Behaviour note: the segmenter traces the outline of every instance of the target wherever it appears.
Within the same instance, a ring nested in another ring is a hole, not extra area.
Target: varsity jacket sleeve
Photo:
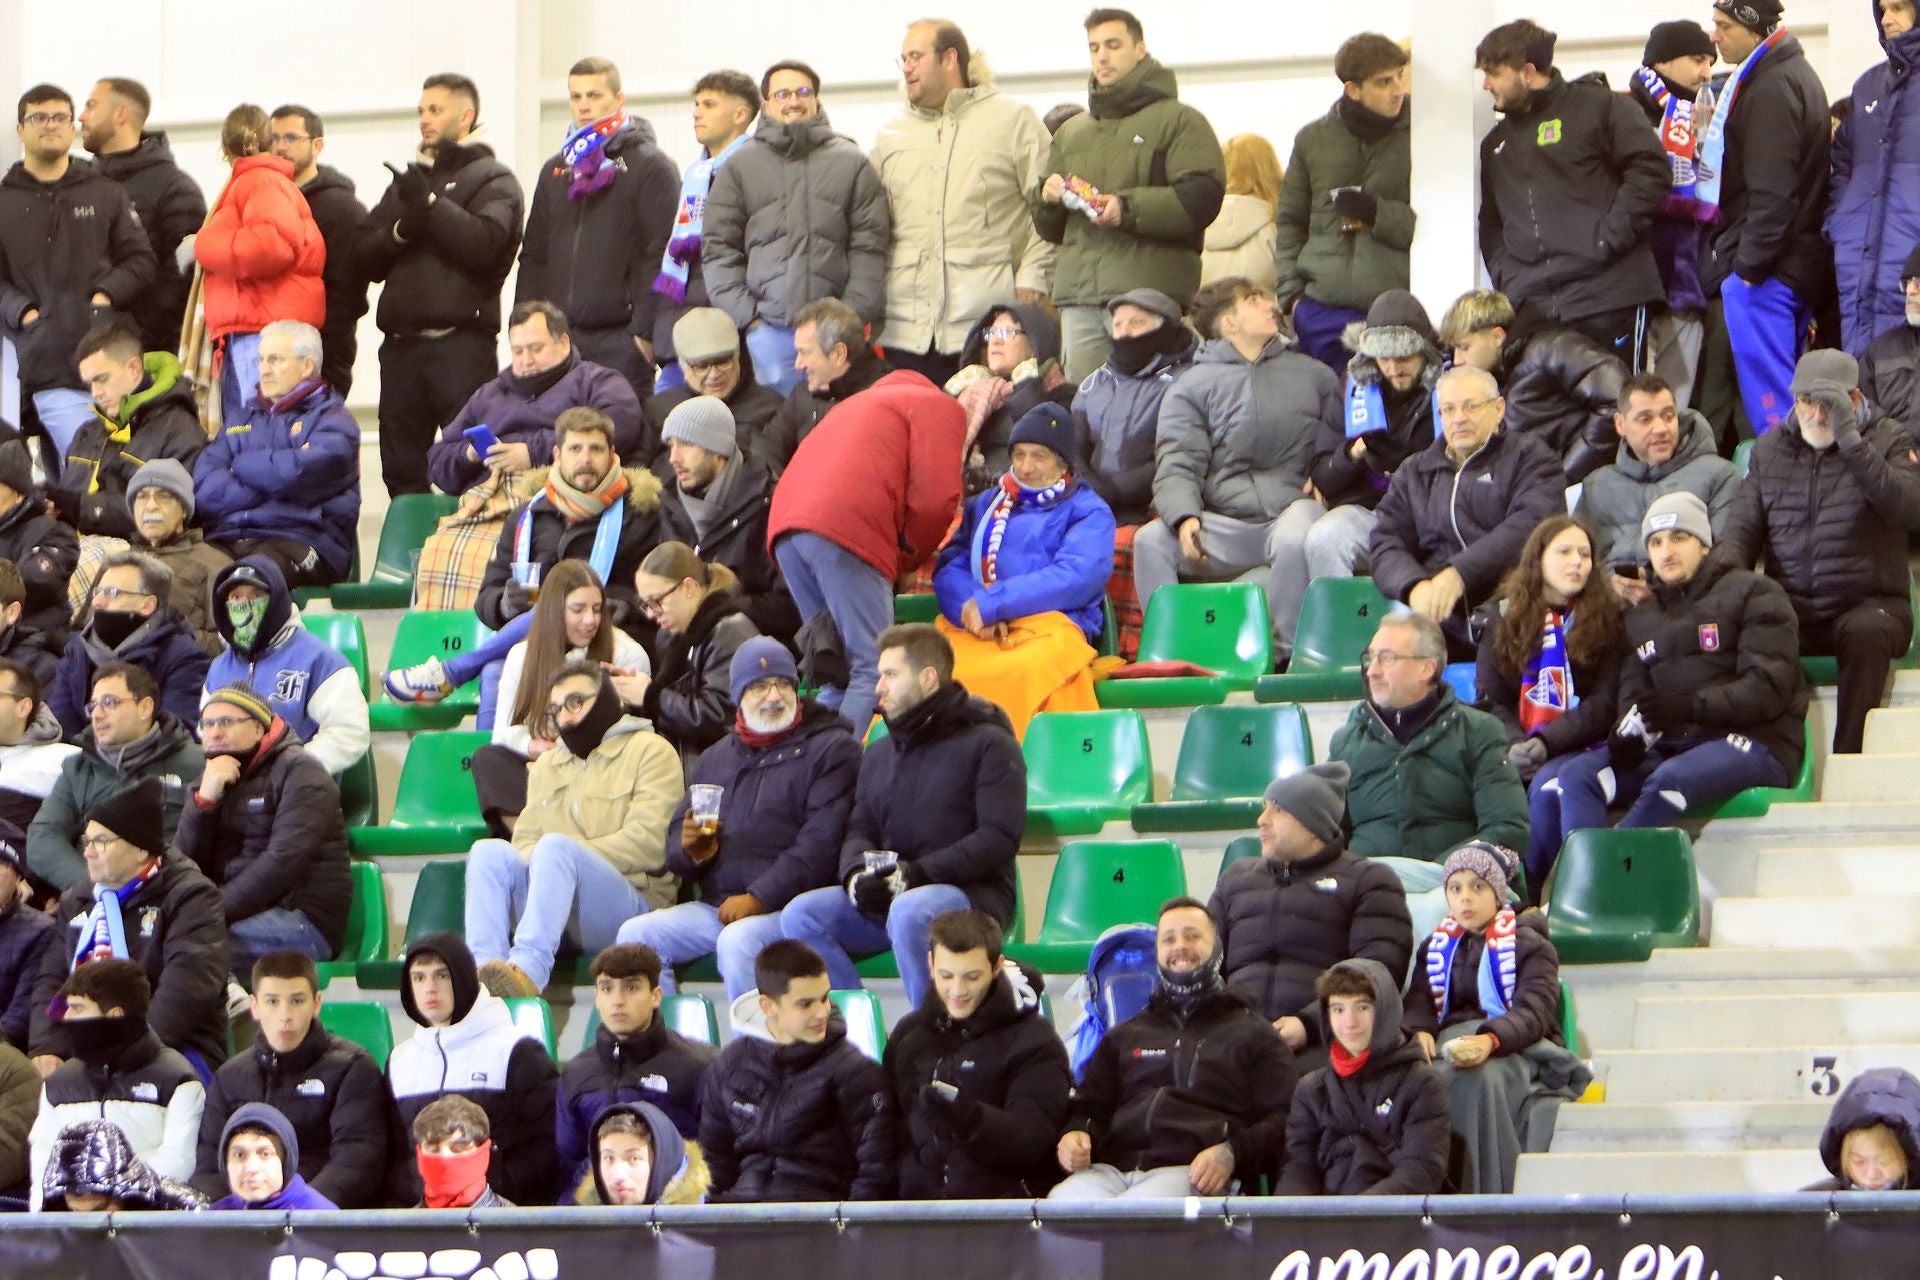
[[[1069,611],[1097,602],[1103,597],[1107,580],[1111,575],[1116,526],[1112,512],[1105,502],[1090,499],[1070,524],[1050,563],[1044,568],[1002,579],[973,593],[980,603],[983,621],[990,625],[1055,610]]]
[[[1055,1035],[1037,1043],[1016,1062],[1009,1064],[1004,1100],[1000,1105],[981,1103],[969,1128],[955,1135],[956,1142],[985,1167],[1017,1174],[1051,1165],[1066,1116],[1073,1083],[1063,1043]]]
[[[793,834],[790,846],[753,880],[748,892],[770,911],[777,911],[803,891],[832,884],[836,878],[838,859],[854,800],[861,756],[859,746],[851,735],[837,735],[823,746],[806,799],[806,817]],[[679,825],[677,818],[668,824],[669,838],[678,853]]]
[[[197,1079],[177,1084],[166,1107],[161,1147],[146,1155],[147,1163],[159,1175],[182,1181],[190,1180],[195,1172],[196,1151],[205,1096],[204,1086]]]
[[[209,883],[198,884],[167,905],[174,910],[174,918],[168,930],[160,977],[149,1004],[148,1022],[157,1037],[169,1045],[189,1043],[200,1026],[204,1025],[208,1009],[220,1008],[228,967],[228,937],[218,889]],[[191,1157],[186,1170],[180,1177],[191,1176]]]
[[[1908,530],[1920,525],[1920,464],[1916,460],[1913,437],[1892,419],[1883,419],[1870,425],[1860,436],[1838,446],[1839,455],[1859,483],[1870,505],[1883,520]]]
[[[1398,469],[1376,511],[1376,522],[1368,542],[1368,557],[1375,584],[1388,599],[1405,603],[1414,587],[1430,576],[1419,555],[1419,534],[1414,512],[1414,488],[1420,455],[1414,455]]]
[[[1615,259],[1639,242],[1647,233],[1661,205],[1671,190],[1671,167],[1655,132],[1649,129],[1643,111],[1627,96],[1608,92],[1605,98],[1607,145],[1620,179],[1612,202],[1595,227],[1600,250],[1607,259]]]
[[[1508,505],[1506,517],[1496,526],[1450,557],[1449,564],[1459,573],[1465,585],[1467,602],[1477,601],[1489,595],[1516,562],[1528,535],[1544,519],[1565,509],[1564,491],[1566,482],[1557,459],[1544,446],[1524,449],[1522,458],[1514,459],[1507,480]],[[1502,442],[1504,449],[1520,448],[1519,438]],[[1503,478],[1495,475],[1496,484]]]
[[[1311,206],[1313,183],[1308,153],[1297,136],[1284,174],[1276,206],[1276,264],[1278,276],[1277,298],[1288,308],[1304,291],[1309,280],[1299,269],[1298,260],[1311,234]]]
[[[361,440],[357,422],[343,406],[304,419],[303,442],[292,448],[249,449],[230,455],[227,465],[236,478],[260,495],[284,500],[317,489],[328,491],[357,481]]]
[[[1742,603],[1735,677],[1730,681],[1691,691],[1694,708],[1691,721],[1714,730],[1736,731],[1781,715],[1790,704],[1801,680],[1797,616],[1783,588],[1766,577],[1754,574]]]
[[[637,184],[637,222],[641,233],[628,256],[628,293],[631,312],[629,328],[632,335],[650,341],[659,308],[667,305],[663,297],[651,288],[658,275],[673,228],[679,201],[681,175],[669,157],[655,148],[641,164],[643,180]]]
[[[341,1207],[375,1207],[386,1175],[391,1104],[382,1070],[371,1056],[356,1054],[340,1079],[329,1116],[330,1146],[326,1164],[308,1181],[315,1190]]]
[[[469,274],[503,273],[512,263],[522,224],[523,199],[518,181],[504,165],[485,179],[481,191],[465,206],[451,199],[434,199],[427,210],[426,233],[437,250]]]
[[[1498,1041],[1497,1056],[1512,1056],[1538,1043],[1554,1039],[1559,1023],[1559,965],[1557,953],[1543,927],[1533,928],[1530,920],[1519,928],[1515,941],[1516,967],[1514,998],[1506,1014],[1482,1022],[1478,1031],[1494,1035]]]
[[[1446,1084],[1429,1064],[1416,1064],[1408,1072],[1395,1100],[1400,1141],[1391,1155],[1393,1170],[1385,1177],[1358,1193],[1364,1195],[1432,1194],[1443,1186],[1453,1136]]]
[[[852,145],[848,144],[856,159],[856,170],[847,206],[849,229],[847,249],[847,281],[842,291],[842,300],[869,325],[878,325],[885,317],[885,286],[891,242],[891,215],[885,189],[872,163]]]
[[[227,1195],[229,1188],[225,1173],[221,1139],[227,1120],[237,1105],[227,1099],[217,1070],[206,1088],[201,1111],[194,1169],[190,1179],[192,1185],[213,1200]]]
[[[93,290],[107,295],[116,309],[124,311],[132,307],[153,283],[157,273],[157,259],[150,240],[141,226],[123,189],[118,189],[110,213],[109,246],[110,267],[93,282]]]
[[[754,299],[747,286],[745,236],[748,211],[739,165],[727,164],[714,176],[705,208],[701,242],[701,270],[711,304],[727,312],[737,328],[746,329],[757,315]]]
[[[897,1123],[887,1077],[878,1064],[842,1043],[858,1061],[835,1074],[834,1087],[837,1109],[848,1150],[855,1154],[856,1172],[847,1198],[851,1200],[888,1200],[894,1197],[897,1179]]]
[[[1009,734],[995,734],[980,756],[976,776],[965,782],[974,798],[976,816],[972,828],[945,847],[928,851],[911,862],[921,882],[963,886],[992,877],[1015,858],[1025,827],[1027,771],[1020,747]]]
[[[1010,228],[1015,238],[1014,281],[1016,288],[1035,290],[1045,295],[1051,292],[1058,248],[1041,236],[1029,219]],[[1018,181],[1023,192],[1043,184],[1048,176],[1047,163],[1051,139],[1039,117],[1031,108],[1022,108],[1013,118],[1013,130],[1007,146],[1022,161]]]
[[[1164,149],[1153,159],[1164,164],[1165,182],[1124,189],[1116,193],[1124,199],[1123,228],[1143,238],[1193,245],[1217,216],[1225,194],[1225,161],[1215,133],[1204,115],[1190,106],[1182,105]]]
[[[1244,1182],[1254,1178],[1271,1163],[1271,1157],[1283,1149],[1288,1115],[1297,1080],[1297,1068],[1291,1050],[1272,1027],[1261,1023],[1243,1051],[1248,1057],[1243,1077],[1251,1086],[1250,1112],[1258,1118],[1228,1135],[1226,1143],[1235,1156],[1235,1170]]]
[[[1318,1196],[1326,1193],[1319,1154],[1321,1132],[1318,1124],[1326,1109],[1324,1101],[1325,1079],[1331,1068],[1324,1068],[1311,1073],[1301,1082],[1287,1119],[1284,1138],[1285,1156],[1282,1172],[1273,1193],[1280,1196]]]
[[[1177,534],[1183,521],[1200,516],[1204,510],[1203,486],[1212,454],[1207,410],[1191,376],[1183,376],[1170,387],[1162,401],[1156,428],[1153,498],[1155,510],[1167,529]]]
[[[370,745],[369,709],[364,690],[353,667],[347,664],[323,681],[309,698],[307,710],[318,726],[313,739],[305,744],[305,750],[336,778],[365,754]]]

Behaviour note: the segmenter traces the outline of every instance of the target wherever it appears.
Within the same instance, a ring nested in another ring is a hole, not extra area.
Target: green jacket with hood
[[[110,418],[95,405],[92,417],[78,429],[69,444],[64,467],[48,493],[65,521],[76,526],[78,532],[131,539],[134,527],[125,492],[135,472],[146,463],[167,457],[179,461],[189,474],[207,441],[190,384],[177,357],[167,352],[147,352],[143,357],[145,376],[141,386],[121,401],[118,414]]]

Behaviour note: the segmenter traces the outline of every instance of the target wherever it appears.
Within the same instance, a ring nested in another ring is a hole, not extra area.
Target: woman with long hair
[[[687,544],[671,540],[654,547],[634,574],[641,609],[659,626],[653,676],[617,667],[612,680],[628,710],[653,722],[654,730],[674,743],[689,771],[700,752],[726,735],[734,726],[736,710],[730,689],[730,664],[737,647],[760,632],[743,610],[736,577],[726,565],[703,562]]]
[[[1625,651],[1624,607],[1595,558],[1592,532],[1575,517],[1555,514],[1530,533],[1517,564],[1482,614],[1497,610],[1482,633],[1477,662],[1479,705],[1504,723],[1511,743],[1509,758],[1529,786],[1531,833],[1525,863],[1529,893],[1538,901],[1564,836],[1557,779],[1560,769],[1582,752],[1605,744],[1614,723],[1620,667]]]
[[[1283,177],[1282,165],[1271,142],[1258,134],[1242,134],[1229,139],[1223,147],[1226,171],[1226,193],[1218,215],[1206,231],[1202,256],[1202,282],[1244,275],[1266,291],[1276,290],[1278,281],[1276,209]]]

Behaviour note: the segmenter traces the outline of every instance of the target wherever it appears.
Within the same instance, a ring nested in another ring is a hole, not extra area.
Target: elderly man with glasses
[[[113,662],[131,663],[147,671],[158,684],[160,706],[187,724],[195,720],[210,661],[191,624],[168,602],[172,573],[166,565],[144,552],[126,551],[110,556],[91,589],[91,618],[68,638],[47,702],[69,738],[79,734],[89,724],[88,693],[98,672]]]
[[[685,791],[678,753],[642,720],[626,713],[610,679],[599,665],[584,659],[567,662],[548,688],[547,711],[559,741],[529,768],[527,801],[509,841],[489,838],[474,844],[469,856],[464,933],[478,963],[478,980],[498,997],[538,995],[552,977],[555,954],[566,940],[588,955],[614,943],[621,926],[633,917],[675,904],[679,878],[668,869],[666,841],[669,819]]]

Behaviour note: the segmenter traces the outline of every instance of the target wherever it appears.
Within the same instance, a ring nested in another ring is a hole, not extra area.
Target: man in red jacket
[[[824,609],[839,632],[850,673],[845,688],[823,688],[820,703],[839,710],[859,734],[866,730],[876,699],[878,634],[892,623],[893,581],[930,560],[954,521],[962,495],[960,461],[967,422],[959,404],[920,375],[902,371],[886,375],[869,388],[838,403],[802,441],[775,488],[769,519],[769,542],[804,622],[812,624]],[[795,345],[831,359],[840,346],[850,352],[866,341],[863,321],[841,301],[829,298],[811,303],[796,316]]]

